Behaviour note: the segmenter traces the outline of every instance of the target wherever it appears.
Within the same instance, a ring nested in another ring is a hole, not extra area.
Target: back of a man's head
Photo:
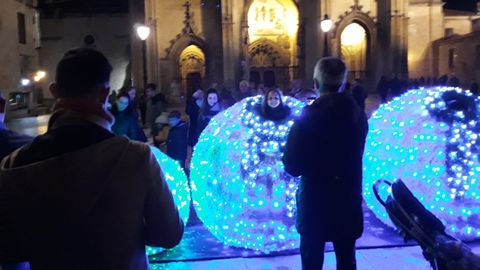
[[[57,95],[61,98],[74,98],[88,96],[95,93],[101,87],[105,88],[109,87],[110,74],[112,70],[112,67],[107,59],[101,52],[87,48],[78,48],[67,51],[57,66],[56,75]]]
[[[317,62],[315,66],[314,73],[315,88],[321,93],[332,92],[337,92],[341,91],[346,81],[347,70],[347,66],[341,59],[333,57],[324,57]]]

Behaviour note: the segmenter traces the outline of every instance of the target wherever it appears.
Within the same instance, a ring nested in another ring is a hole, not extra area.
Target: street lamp
[[[329,55],[328,50],[328,34],[331,30],[333,26],[333,21],[329,18],[327,14],[325,14],[323,19],[320,24],[321,29],[325,34],[324,38],[325,42],[324,47],[324,56],[328,56]]]
[[[46,77],[46,72],[42,70],[40,70],[35,73],[33,78],[35,82],[38,82]]]
[[[29,85],[30,85],[31,82],[30,79],[22,78],[20,82],[21,82],[21,85],[25,87]]]
[[[146,41],[148,38],[150,34],[150,27],[149,27],[145,25],[140,25],[136,27],[136,31],[137,35],[142,41],[142,49],[143,69],[143,88],[145,89],[146,87],[148,78],[147,77],[147,68],[146,49]]]

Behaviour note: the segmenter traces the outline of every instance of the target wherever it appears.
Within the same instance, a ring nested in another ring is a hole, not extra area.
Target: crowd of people
[[[261,115],[270,121],[278,121],[290,114],[290,109],[283,102],[283,95],[292,96],[306,103],[302,117],[295,121],[289,134],[283,161],[287,172],[294,176],[301,176],[297,197],[297,229],[301,236],[301,256],[303,269],[321,269],[325,242],[333,242],[337,259],[338,269],[356,269],[355,242],[363,233],[362,192],[362,159],[368,126],[364,109],[368,92],[360,79],[350,84],[346,82],[348,71],[344,61],[330,57],[319,60],[315,68],[313,89],[304,89],[301,80],[294,80],[288,90],[241,81],[236,92],[197,89],[187,101],[184,114],[179,109],[169,110],[165,95],[159,92],[155,84],[148,84],[143,95],[138,97],[136,89],[128,86],[110,95],[109,79],[112,68],[104,55],[94,49],[82,48],[68,51],[57,66],[55,81],[50,88],[56,103],[45,134],[32,138],[9,131],[3,123],[5,101],[0,98],[0,153],[3,160],[0,167],[0,263],[6,269],[18,269],[19,263],[28,262],[32,269],[149,269],[145,253],[145,245],[172,248],[182,239],[184,227],[161,169],[147,144],[146,127],[155,147],[165,147],[166,153],[188,171],[188,157],[203,131],[214,116],[246,97],[263,94],[263,103],[257,108]],[[389,81],[383,76],[377,88],[384,101],[406,89],[401,81],[396,77]],[[411,83],[428,84],[428,80],[420,79]],[[452,85],[457,82],[450,78]]]
[[[414,78],[407,80],[400,80],[396,74],[389,80],[386,76],[382,76],[379,81],[377,85],[377,92],[380,96],[382,103],[386,103],[389,99],[400,96],[410,89],[417,89],[421,87],[440,86],[444,86],[459,87],[464,86],[458,78],[454,75],[449,76],[447,75],[443,75],[439,78],[433,77],[435,78],[426,77]],[[478,83],[474,82],[469,85],[466,88],[470,90],[473,94],[478,95],[479,93],[479,87]]]

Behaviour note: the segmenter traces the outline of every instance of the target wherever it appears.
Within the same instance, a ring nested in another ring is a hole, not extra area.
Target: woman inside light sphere
[[[195,208],[199,217],[210,231],[224,244],[269,252],[297,248],[299,244],[299,237],[295,227],[295,195],[298,179],[285,172],[282,159],[287,136],[294,119],[299,116],[304,105],[302,102],[290,97],[283,97],[279,89],[270,89],[265,95],[246,98],[213,118],[200,136],[192,158],[191,177]]]
[[[284,119],[290,114],[290,108],[284,105],[283,100],[283,96],[281,90],[277,88],[272,88],[267,91],[263,98],[263,102],[262,103],[260,112],[263,117],[268,120],[276,121]]]

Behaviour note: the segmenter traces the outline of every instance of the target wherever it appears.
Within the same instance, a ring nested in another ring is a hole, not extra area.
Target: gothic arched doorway
[[[364,79],[366,76],[367,48],[368,46],[367,37],[367,33],[364,27],[357,23],[353,22],[346,26],[342,32],[340,37],[341,51],[341,56],[347,64],[349,71],[348,77],[349,81],[357,79]]]
[[[297,36],[299,20],[299,14],[298,9],[294,1],[290,0],[251,0],[249,5],[247,14],[248,26],[246,36],[248,43],[244,51],[248,60],[248,65],[250,70],[249,74],[254,76],[250,80],[259,80],[257,83],[269,84],[270,86],[279,85],[288,85],[289,81],[295,77],[297,72]]]
[[[203,79],[205,75],[205,55],[202,50],[202,49],[195,45],[189,45],[182,51],[179,57],[179,66],[182,83],[183,95],[187,97],[187,99],[190,98],[194,91],[199,87],[201,87]]]

